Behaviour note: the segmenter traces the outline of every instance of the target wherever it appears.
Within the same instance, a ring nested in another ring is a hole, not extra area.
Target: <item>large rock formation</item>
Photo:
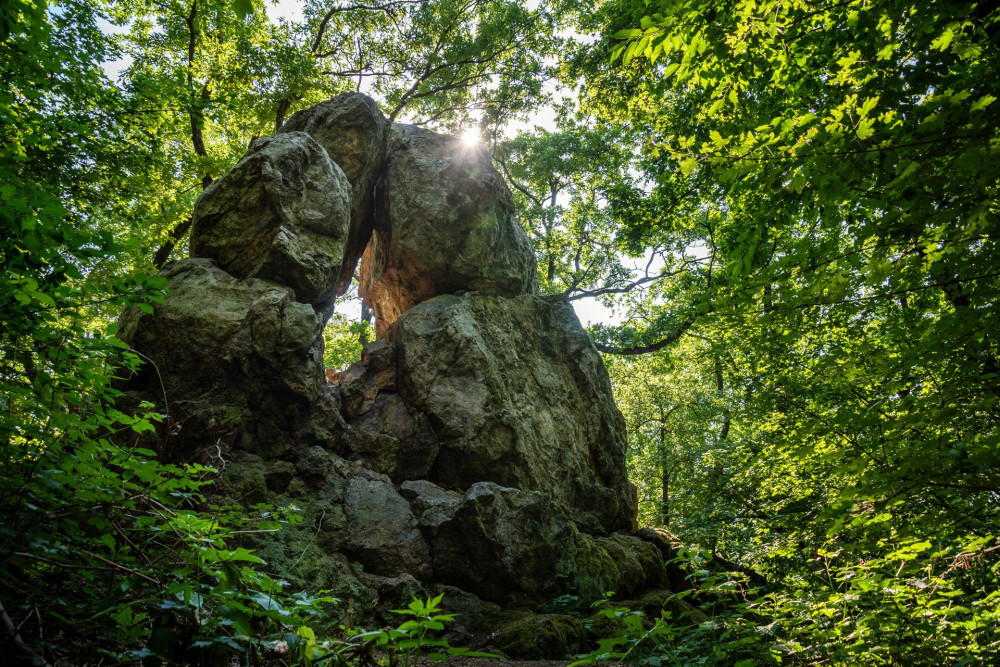
[[[347,94],[293,116],[282,134],[258,140],[233,170],[205,191],[195,206],[191,256],[164,269],[172,293],[149,314],[132,307],[121,314],[120,336],[151,362],[123,385],[126,402],[152,401],[168,418],[151,440],[167,460],[208,462],[221,469],[214,491],[217,502],[293,504],[301,508],[304,522],[255,544],[271,570],[311,587],[330,588],[362,609],[404,604],[414,591],[446,590],[460,608],[539,607],[566,593],[591,601],[612,590],[627,596],[668,584],[663,539],[634,531],[635,498],[625,474],[625,432],[603,364],[565,299],[537,296],[534,259],[526,236],[514,218],[510,194],[483,149],[462,149],[453,139],[408,126],[389,125],[367,97]],[[381,335],[335,383],[325,380],[321,334],[331,298],[343,288],[372,230],[364,259],[363,292],[379,317]],[[538,617],[543,626],[563,627],[548,617]]]
[[[623,419],[610,399],[611,389],[603,364],[567,301],[558,297],[521,296],[506,298],[470,293],[459,295],[442,295],[406,311],[385,333],[385,339],[396,345],[399,392],[410,409],[427,416],[436,433],[438,453],[428,457],[430,479],[451,488],[465,489],[481,480],[519,489],[544,492],[567,508],[578,525],[596,533],[631,528],[633,504],[625,474],[625,431]]]
[[[341,294],[348,289],[359,259],[371,236],[372,228],[370,221],[372,215],[376,180],[382,172],[382,162],[390,126],[372,98],[356,93],[346,93],[292,115],[278,132],[282,133],[302,131],[308,134],[324,148],[329,156],[343,171],[352,187],[350,225],[344,256],[344,263],[338,278],[338,290]]]
[[[168,418],[153,444],[170,460],[218,463],[230,451],[250,451],[266,457],[281,457],[303,442],[322,442],[326,447],[343,449],[346,434],[339,410],[339,392],[323,382],[322,318],[311,305],[297,301],[294,288],[258,278],[238,280],[207,258],[189,258],[171,264],[160,274],[168,279],[171,293],[163,304],[157,304],[152,315],[135,308],[125,309],[119,321],[119,336],[152,362],[123,384],[133,401],[150,400]]]
[[[384,179],[378,194],[373,238],[364,255],[361,267],[361,293],[376,315],[376,330],[380,334],[408,309],[434,296],[468,290],[487,295],[514,296],[537,292],[536,261],[529,241],[515,218],[512,196],[484,148],[468,146],[454,137],[440,135],[418,127],[395,125],[392,129],[385,160]]]

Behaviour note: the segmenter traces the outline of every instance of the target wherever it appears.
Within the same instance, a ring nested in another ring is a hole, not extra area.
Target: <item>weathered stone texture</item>
[[[439,442],[429,478],[450,488],[464,489],[479,481],[491,481],[509,487],[544,492],[567,507],[576,522],[585,529],[602,533],[631,527],[634,514],[632,492],[625,473],[625,424],[613,401],[607,371],[567,301],[554,297],[523,296],[507,298],[467,294],[439,296],[408,311],[384,334],[396,346],[399,390],[410,410],[427,416]]]
[[[278,132],[306,132],[325,149],[330,158],[342,169],[352,187],[350,210],[350,227],[345,250],[343,267],[337,277],[338,293],[343,293],[348,289],[359,259],[371,236],[374,192],[376,181],[382,173],[382,162],[390,125],[372,98],[358,93],[345,93],[293,114]]]
[[[389,125],[370,98],[349,93],[294,115],[278,135],[258,140],[232,170],[205,190],[195,206],[191,256],[163,269],[171,294],[149,314],[130,307],[120,315],[120,336],[150,362],[141,372],[120,382],[125,408],[149,401],[168,418],[147,440],[172,461],[206,461],[222,470],[213,490],[217,502],[295,504],[305,518],[300,525],[255,539],[271,570],[314,588],[330,588],[366,615],[426,590],[451,590],[460,607],[496,614],[504,645],[523,655],[561,656],[580,644],[582,625],[573,617],[528,615],[511,607],[540,607],[570,592],[586,604],[613,590],[627,596],[681,582],[662,563],[673,547],[668,536],[649,531],[632,536],[636,499],[625,473],[625,429],[603,363],[565,299],[536,296],[534,256],[514,214],[510,194],[486,152],[416,127]],[[344,289],[372,229],[362,268],[362,292],[377,314],[381,339],[366,346],[360,361],[332,374],[323,367],[322,332],[332,296]]]
[[[259,278],[270,279],[292,288],[298,302],[313,304],[327,301],[334,295],[343,260],[350,217],[351,186],[340,167],[331,161],[324,149],[305,133],[296,132],[258,139],[231,171],[210,185],[197,200],[194,211],[190,248],[192,257],[206,257],[216,260],[220,267],[236,278]]]
[[[376,327],[379,334],[409,308],[436,295],[470,290],[489,295],[512,296],[537,292],[536,262],[529,240],[514,216],[513,201],[508,188],[483,147],[468,147],[457,139],[416,127],[397,124],[393,125],[385,162],[385,177],[377,197],[374,236],[361,263],[361,293],[376,314]]]
[[[148,400],[169,417],[156,444],[170,460],[211,458],[238,446],[262,455],[277,455],[302,441],[320,439],[332,447],[343,438],[344,425],[339,413],[339,396],[336,387],[323,383],[322,342],[320,337],[323,321],[311,305],[296,301],[293,288],[260,279],[238,280],[220,268],[210,259],[188,258],[169,265],[159,274],[167,279],[170,296],[149,315],[134,306],[124,310],[119,321],[119,337],[151,361],[139,374],[122,382],[131,401]]]

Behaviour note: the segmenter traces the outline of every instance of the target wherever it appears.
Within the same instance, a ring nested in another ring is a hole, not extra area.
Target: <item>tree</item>
[[[731,418],[753,453],[736,479],[750,493],[752,541],[721,546],[789,582],[805,576],[809,587],[820,585],[818,562],[832,576],[823,584],[845,608],[835,615],[850,630],[825,647],[810,642],[803,650],[810,655],[850,661],[875,650],[904,661],[934,661],[972,651],[995,651],[996,635],[972,629],[997,615],[991,567],[996,561],[998,464],[997,279],[998,112],[993,81],[1000,55],[996,40],[1000,15],[986,3],[679,3],[609,3],[580,15],[581,26],[603,28],[601,41],[576,55],[570,73],[585,78],[583,109],[606,122],[642,128],[640,168],[651,184],[648,196],[670,214],[654,219],[621,215],[620,243],[659,247],[668,236],[677,262],[696,254],[710,259],[673,278],[631,311],[644,317],[595,332],[608,346],[644,349],[696,335],[713,341],[742,397]],[[905,578],[947,570],[965,553],[979,563],[964,581],[938,577],[927,589]],[[954,624],[936,608],[943,585],[967,604]],[[871,586],[885,576],[899,585],[897,597]],[[809,614],[826,607],[810,594]],[[919,639],[905,647],[890,634]]]
[[[613,217],[609,215],[608,202],[613,199],[636,198],[639,188],[628,176],[632,155],[625,150],[618,132],[612,127],[596,126],[585,118],[577,118],[568,99],[557,113],[557,130],[553,132],[540,129],[499,142],[494,151],[495,159],[511,186],[523,226],[535,245],[539,261],[539,284],[543,292],[564,293],[571,299],[614,293],[632,276],[622,263],[613,229]]]

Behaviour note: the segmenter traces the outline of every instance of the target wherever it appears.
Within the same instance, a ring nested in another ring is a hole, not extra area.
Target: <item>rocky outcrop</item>
[[[601,534],[631,528],[634,501],[624,468],[625,428],[613,401],[606,370],[568,303],[560,297],[523,296],[512,298],[465,294],[438,296],[406,312],[384,333],[384,339],[366,348],[365,359],[343,372],[341,381],[344,416],[355,429],[351,450],[366,464],[398,481],[425,477],[451,489],[467,489],[481,480],[512,488],[542,492],[558,501],[582,529]]]
[[[535,258],[529,241],[515,217],[512,196],[484,148],[467,146],[457,139],[412,126],[393,125],[385,160],[385,178],[378,194],[374,236],[362,260],[360,292],[376,314],[376,331],[380,334],[404,312],[433,296],[472,290],[485,295],[514,296],[537,292]]]
[[[268,504],[299,507],[304,521],[253,543],[272,572],[355,601],[359,613],[378,613],[378,605],[399,604],[415,591],[450,590],[464,606],[507,615],[513,607],[539,609],[563,595],[588,603],[613,590],[627,596],[673,583],[663,565],[670,541],[657,533],[634,535],[635,497],[625,473],[625,432],[602,361],[564,298],[537,296],[534,261],[527,238],[514,217],[510,194],[483,149],[465,149],[451,138],[403,125],[389,127],[371,100],[348,94],[294,115],[279,135],[258,140],[231,172],[206,189],[195,206],[191,256],[164,269],[171,294],[150,313],[131,307],[121,314],[119,335],[150,363],[120,384],[125,407],[147,401],[167,417],[156,433],[142,435],[169,460],[209,462],[221,471],[213,492],[218,503]],[[332,297],[341,290],[372,230],[363,263],[363,293],[379,316],[380,339],[366,346],[360,361],[328,378],[322,363],[322,331]],[[578,641],[578,623],[517,613],[503,627],[544,627],[556,653]],[[508,645],[519,646],[524,636],[511,629]]]
[[[231,171],[205,189],[195,204],[190,245],[192,256],[214,259],[220,267],[236,279],[259,278],[272,280],[293,289],[298,302],[312,304],[324,302],[334,297],[343,260],[350,215],[351,186],[341,169],[308,134],[296,132],[258,139]]]
[[[266,457],[279,456],[304,442],[322,442],[332,450],[343,449],[345,427],[339,412],[339,391],[323,382],[322,319],[311,305],[297,301],[294,288],[258,278],[237,279],[206,258],[188,258],[171,264],[160,274],[169,281],[170,296],[150,314],[134,307],[125,310],[119,321],[119,336],[150,361],[138,374],[121,383],[133,405],[148,400],[168,417],[156,439],[152,443],[171,461],[217,462],[224,451],[247,450]]]
[[[359,259],[371,236],[372,227],[371,223],[376,180],[382,172],[382,162],[390,125],[372,98],[358,93],[345,93],[292,115],[278,132],[305,132],[324,148],[332,161],[340,166],[352,187],[350,222],[342,269],[337,277],[338,293],[343,293],[348,289]]]
[[[406,312],[385,332],[384,339],[396,346],[398,391],[413,412],[427,417],[437,437],[438,450],[431,463],[430,478],[449,488],[466,489],[479,481],[491,481],[504,486],[545,493],[567,508],[579,527],[597,533],[632,528],[634,499],[625,472],[625,424],[614,404],[606,369],[568,302],[559,297],[522,296],[507,298],[470,294],[438,296]]]

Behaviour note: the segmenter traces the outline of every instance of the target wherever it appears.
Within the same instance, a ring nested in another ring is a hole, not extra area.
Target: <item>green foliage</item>
[[[0,115],[6,119],[0,130],[0,426],[0,504],[6,521],[0,529],[0,609],[11,643],[3,653],[37,662],[45,660],[97,661],[102,653],[152,664],[169,659],[228,664],[228,654],[257,655],[321,617],[328,598],[282,593],[282,582],[248,566],[264,562],[238,544],[241,531],[276,529],[295,515],[261,508],[257,521],[221,507],[204,511],[202,491],[216,471],[200,466],[181,467],[159,464],[153,451],[136,446],[137,438],[163,417],[142,405],[136,415],[117,410],[114,379],[141,363],[118,338],[105,316],[133,303],[146,310],[164,298],[165,279],[140,273],[131,275],[120,259],[140,248],[128,235],[130,203],[123,202],[114,179],[144,173],[149,154],[111,111],[129,106],[96,64],[117,54],[111,39],[97,28],[101,4],[73,1],[50,11],[42,5],[4,5],[9,21],[0,50]]]
[[[670,526],[683,537],[763,572],[775,586],[769,612],[783,627],[792,660],[854,664],[908,664],[995,659],[996,499],[999,469],[997,326],[998,125],[992,83],[1000,56],[995,39],[1000,15],[980,3],[736,3],[725,5],[683,2],[613,2],[579,13],[581,26],[603,32],[596,45],[574,54],[569,70],[585,80],[582,107],[601,121],[629,126],[640,150],[635,166],[647,178],[649,206],[660,206],[662,217],[617,216],[619,244],[667,251],[664,269],[650,288],[617,301],[627,321],[593,332],[608,348],[657,350],[652,358],[608,362],[630,427],[630,464],[638,483],[644,516]],[[834,553],[826,580],[816,571]],[[660,486],[669,477],[669,502]]]
[[[630,280],[630,273],[623,265],[614,235],[614,212],[606,203],[613,200],[615,207],[638,206],[642,195],[640,186],[628,172],[633,157],[623,140],[623,133],[613,126],[594,122],[576,113],[567,100],[557,107],[557,130],[553,132],[538,129],[499,143],[494,150],[494,155],[511,185],[524,228],[533,242],[538,258],[538,282],[543,293],[562,292],[575,299],[588,294],[611,294]]]
[[[11,2],[0,7],[0,508],[0,612],[17,630],[13,651],[30,659],[92,659],[97,649],[125,661],[346,663],[361,643],[376,641],[396,661],[411,662],[424,647],[443,657],[438,599],[411,604],[405,624],[357,640],[324,638],[331,598],[290,592],[240,540],[245,530],[275,530],[295,512],[258,507],[253,518],[203,501],[213,470],[162,465],[135,441],[161,418],[144,405],[133,415],[116,408],[115,378],[141,361],[117,340],[110,319],[129,303],[147,311],[165,295],[153,269],[183,250],[196,194],[233,164],[254,138],[274,131],[293,112],[340,91],[374,92],[389,115],[452,129],[476,123],[491,137],[543,99],[542,80],[553,75],[580,92],[580,106],[562,103],[554,131],[537,130],[497,144],[497,155],[537,250],[542,290],[613,303],[626,320],[592,331],[604,350],[647,353],[608,361],[630,430],[629,462],[645,520],[767,575],[771,588],[747,600],[734,598],[740,580],[704,567],[697,591],[675,597],[696,601],[707,615],[650,619],[615,610],[628,633],[598,650],[614,659],[720,664],[751,660],[833,664],[914,664],[997,660],[1000,417],[998,197],[1000,135],[998,13],[989,4],[942,2],[563,2],[531,9],[510,1],[398,0],[351,5],[308,0],[301,21],[270,22],[257,0]],[[325,333],[328,368],[357,360],[366,326],[334,317]],[[571,48],[558,36],[570,18],[595,37]],[[109,82],[99,64],[125,57],[119,82]],[[629,256],[649,263],[638,275],[627,267]]]
[[[978,539],[957,548],[941,548],[941,542],[910,539],[891,542],[881,554],[864,562],[848,558],[846,550],[828,551],[821,548],[802,574],[788,589],[773,593],[765,603],[788,637],[788,646],[805,661],[841,664],[929,664],[937,662],[956,664],[979,664],[992,661],[1000,648],[1000,634],[997,630],[996,562],[989,568],[981,567],[988,556],[981,549],[989,540]]]
[[[663,352],[635,357],[608,357],[606,361],[614,382],[615,398],[626,420],[630,445],[627,456],[630,477],[638,486],[640,523],[665,527],[694,543],[711,544],[717,541],[741,541],[739,520],[740,499],[745,493],[737,473],[753,454],[745,450],[740,423],[732,424],[733,390],[721,377],[717,354],[707,342],[694,338],[686,338]]]
[[[762,623],[758,605],[746,600],[745,578],[738,574],[707,568],[710,557],[705,551],[681,551],[675,562],[692,571],[691,578],[696,585],[695,589],[669,594],[658,617],[650,618],[643,612],[623,607],[615,607],[604,601],[597,603],[600,615],[617,621],[616,626],[622,628],[619,635],[599,639],[594,650],[578,657],[572,666],[609,662],[645,665],[730,665],[744,667],[782,663],[781,650],[769,626]],[[698,601],[699,607],[691,606],[688,601]]]
[[[642,612],[600,603],[600,615],[618,620],[621,632],[600,639],[594,651],[578,657],[577,664],[611,661],[630,664],[677,665],[849,664],[854,665],[926,664],[942,660],[949,664],[980,664],[996,654],[998,637],[996,631],[997,595],[991,583],[986,585],[986,597],[969,608],[960,603],[970,588],[984,583],[971,564],[969,554],[977,553],[982,543],[970,544],[958,552],[938,551],[928,542],[906,542],[886,557],[863,562],[843,562],[843,552],[821,551],[794,585],[769,590],[750,587],[747,574],[722,570],[705,550],[682,551],[676,561],[690,569],[694,589],[669,595],[659,617],[651,620]],[[920,565],[914,563],[921,553],[928,556]]]
[[[326,368],[335,369],[341,369],[361,359],[362,340],[371,341],[375,339],[374,328],[370,322],[364,321],[351,321],[339,313],[334,313],[323,330],[324,348],[324,361]]]
[[[439,604],[443,598],[442,594],[424,601],[414,598],[407,609],[391,610],[394,613],[412,617],[394,629],[387,629],[360,633],[354,636],[354,640],[366,640],[373,641],[387,654],[390,667],[401,664],[405,667],[415,665],[418,658],[424,654],[436,662],[440,662],[451,656],[462,656],[476,658],[499,658],[494,654],[471,651],[465,648],[452,648],[446,639],[433,637],[435,633],[444,630],[446,623],[454,620],[455,614],[440,614]]]

